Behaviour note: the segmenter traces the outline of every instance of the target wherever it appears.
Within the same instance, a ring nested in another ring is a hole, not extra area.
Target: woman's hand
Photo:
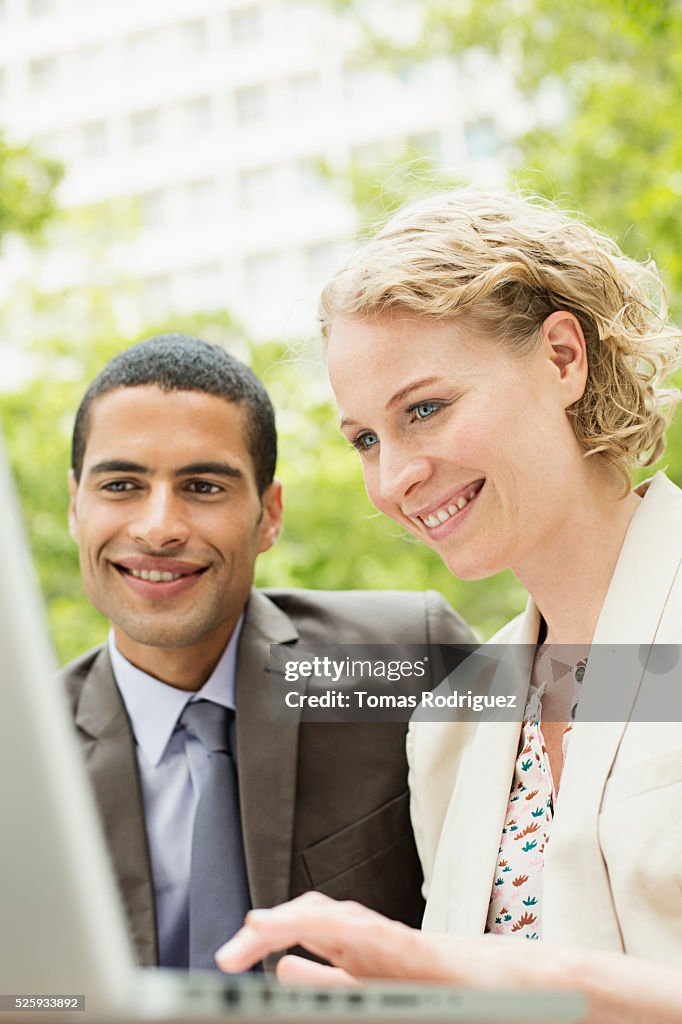
[[[431,937],[397,922],[392,921],[356,903],[335,901],[319,893],[311,892],[271,910],[254,910],[247,915],[244,926],[216,955],[216,961],[223,970],[234,972],[244,971],[269,953],[299,945],[345,971],[345,981],[350,982],[358,978],[399,978],[425,976],[420,972],[429,971],[429,958],[425,954],[425,941]],[[308,968],[303,968],[301,958],[289,957],[284,959],[278,973],[282,980],[327,984],[331,978],[339,978],[321,965],[308,962]]]
[[[356,903],[336,901],[319,893],[311,892],[271,910],[254,910],[247,915],[244,927],[215,955],[218,965],[228,972],[242,972],[271,953],[299,945],[333,964],[332,968],[291,956],[283,958],[278,966],[280,980],[294,983],[327,984],[356,984],[362,979],[394,979],[437,982],[484,988],[555,987],[576,988],[575,975],[566,969],[567,951],[552,949],[552,977],[540,977],[533,965],[542,946],[534,943],[532,957],[527,943],[517,943],[495,936],[464,939],[446,935],[425,933],[388,919]]]
[[[278,963],[278,979],[292,984],[359,984],[364,978],[446,983],[463,987],[585,992],[590,1009],[584,1024],[678,1024],[682,1019],[682,971],[617,953],[573,949],[489,935],[468,938],[424,933],[388,919],[355,903],[335,901],[318,893],[309,893],[271,910],[253,910],[247,915],[244,927],[215,954],[218,965],[227,972],[242,972],[270,953],[300,945],[331,963],[331,967],[287,955]]]

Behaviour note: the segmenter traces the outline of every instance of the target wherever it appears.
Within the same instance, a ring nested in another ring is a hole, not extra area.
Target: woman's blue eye
[[[425,419],[432,415],[438,407],[438,404],[434,402],[423,402],[414,406],[412,410],[417,419]]]
[[[376,445],[379,440],[378,436],[372,432],[364,432],[353,439],[352,443],[355,448],[360,451],[367,451]]]

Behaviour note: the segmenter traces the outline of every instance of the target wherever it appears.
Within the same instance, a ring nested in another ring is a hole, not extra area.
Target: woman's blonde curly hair
[[[445,320],[465,316],[469,325],[481,329],[522,356],[536,347],[544,320],[557,309],[575,314],[585,335],[588,355],[588,379],[583,397],[568,410],[575,433],[588,455],[598,454],[619,472],[628,488],[631,467],[653,463],[663,451],[665,430],[680,393],[675,389],[661,387],[664,379],[679,363],[682,351],[680,330],[669,321],[666,296],[654,263],[641,264],[625,256],[611,239],[538,197],[490,194],[466,189],[432,196],[402,208],[327,284],[321,296],[320,315],[323,336],[327,339],[335,316],[377,316],[400,309],[411,315]]]

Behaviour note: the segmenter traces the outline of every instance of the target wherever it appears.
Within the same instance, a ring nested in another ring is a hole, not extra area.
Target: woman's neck
[[[516,574],[533,598],[547,625],[546,643],[590,644],[592,640],[628,527],[641,499],[632,492],[623,498],[619,497],[617,487],[612,476],[598,474],[596,480],[581,491],[580,499],[569,504],[570,511],[554,529],[549,531],[545,542],[535,547]]]

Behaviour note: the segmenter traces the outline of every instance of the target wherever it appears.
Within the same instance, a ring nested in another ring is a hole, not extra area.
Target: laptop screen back
[[[0,436],[0,753],[3,761],[0,776],[0,875],[3,885],[1,921],[0,992],[18,994],[85,994],[87,1009],[112,1008],[129,996],[133,958],[93,801],[83,769],[65,697],[55,679],[56,665],[48,638],[45,615],[21,521],[18,504]]]

